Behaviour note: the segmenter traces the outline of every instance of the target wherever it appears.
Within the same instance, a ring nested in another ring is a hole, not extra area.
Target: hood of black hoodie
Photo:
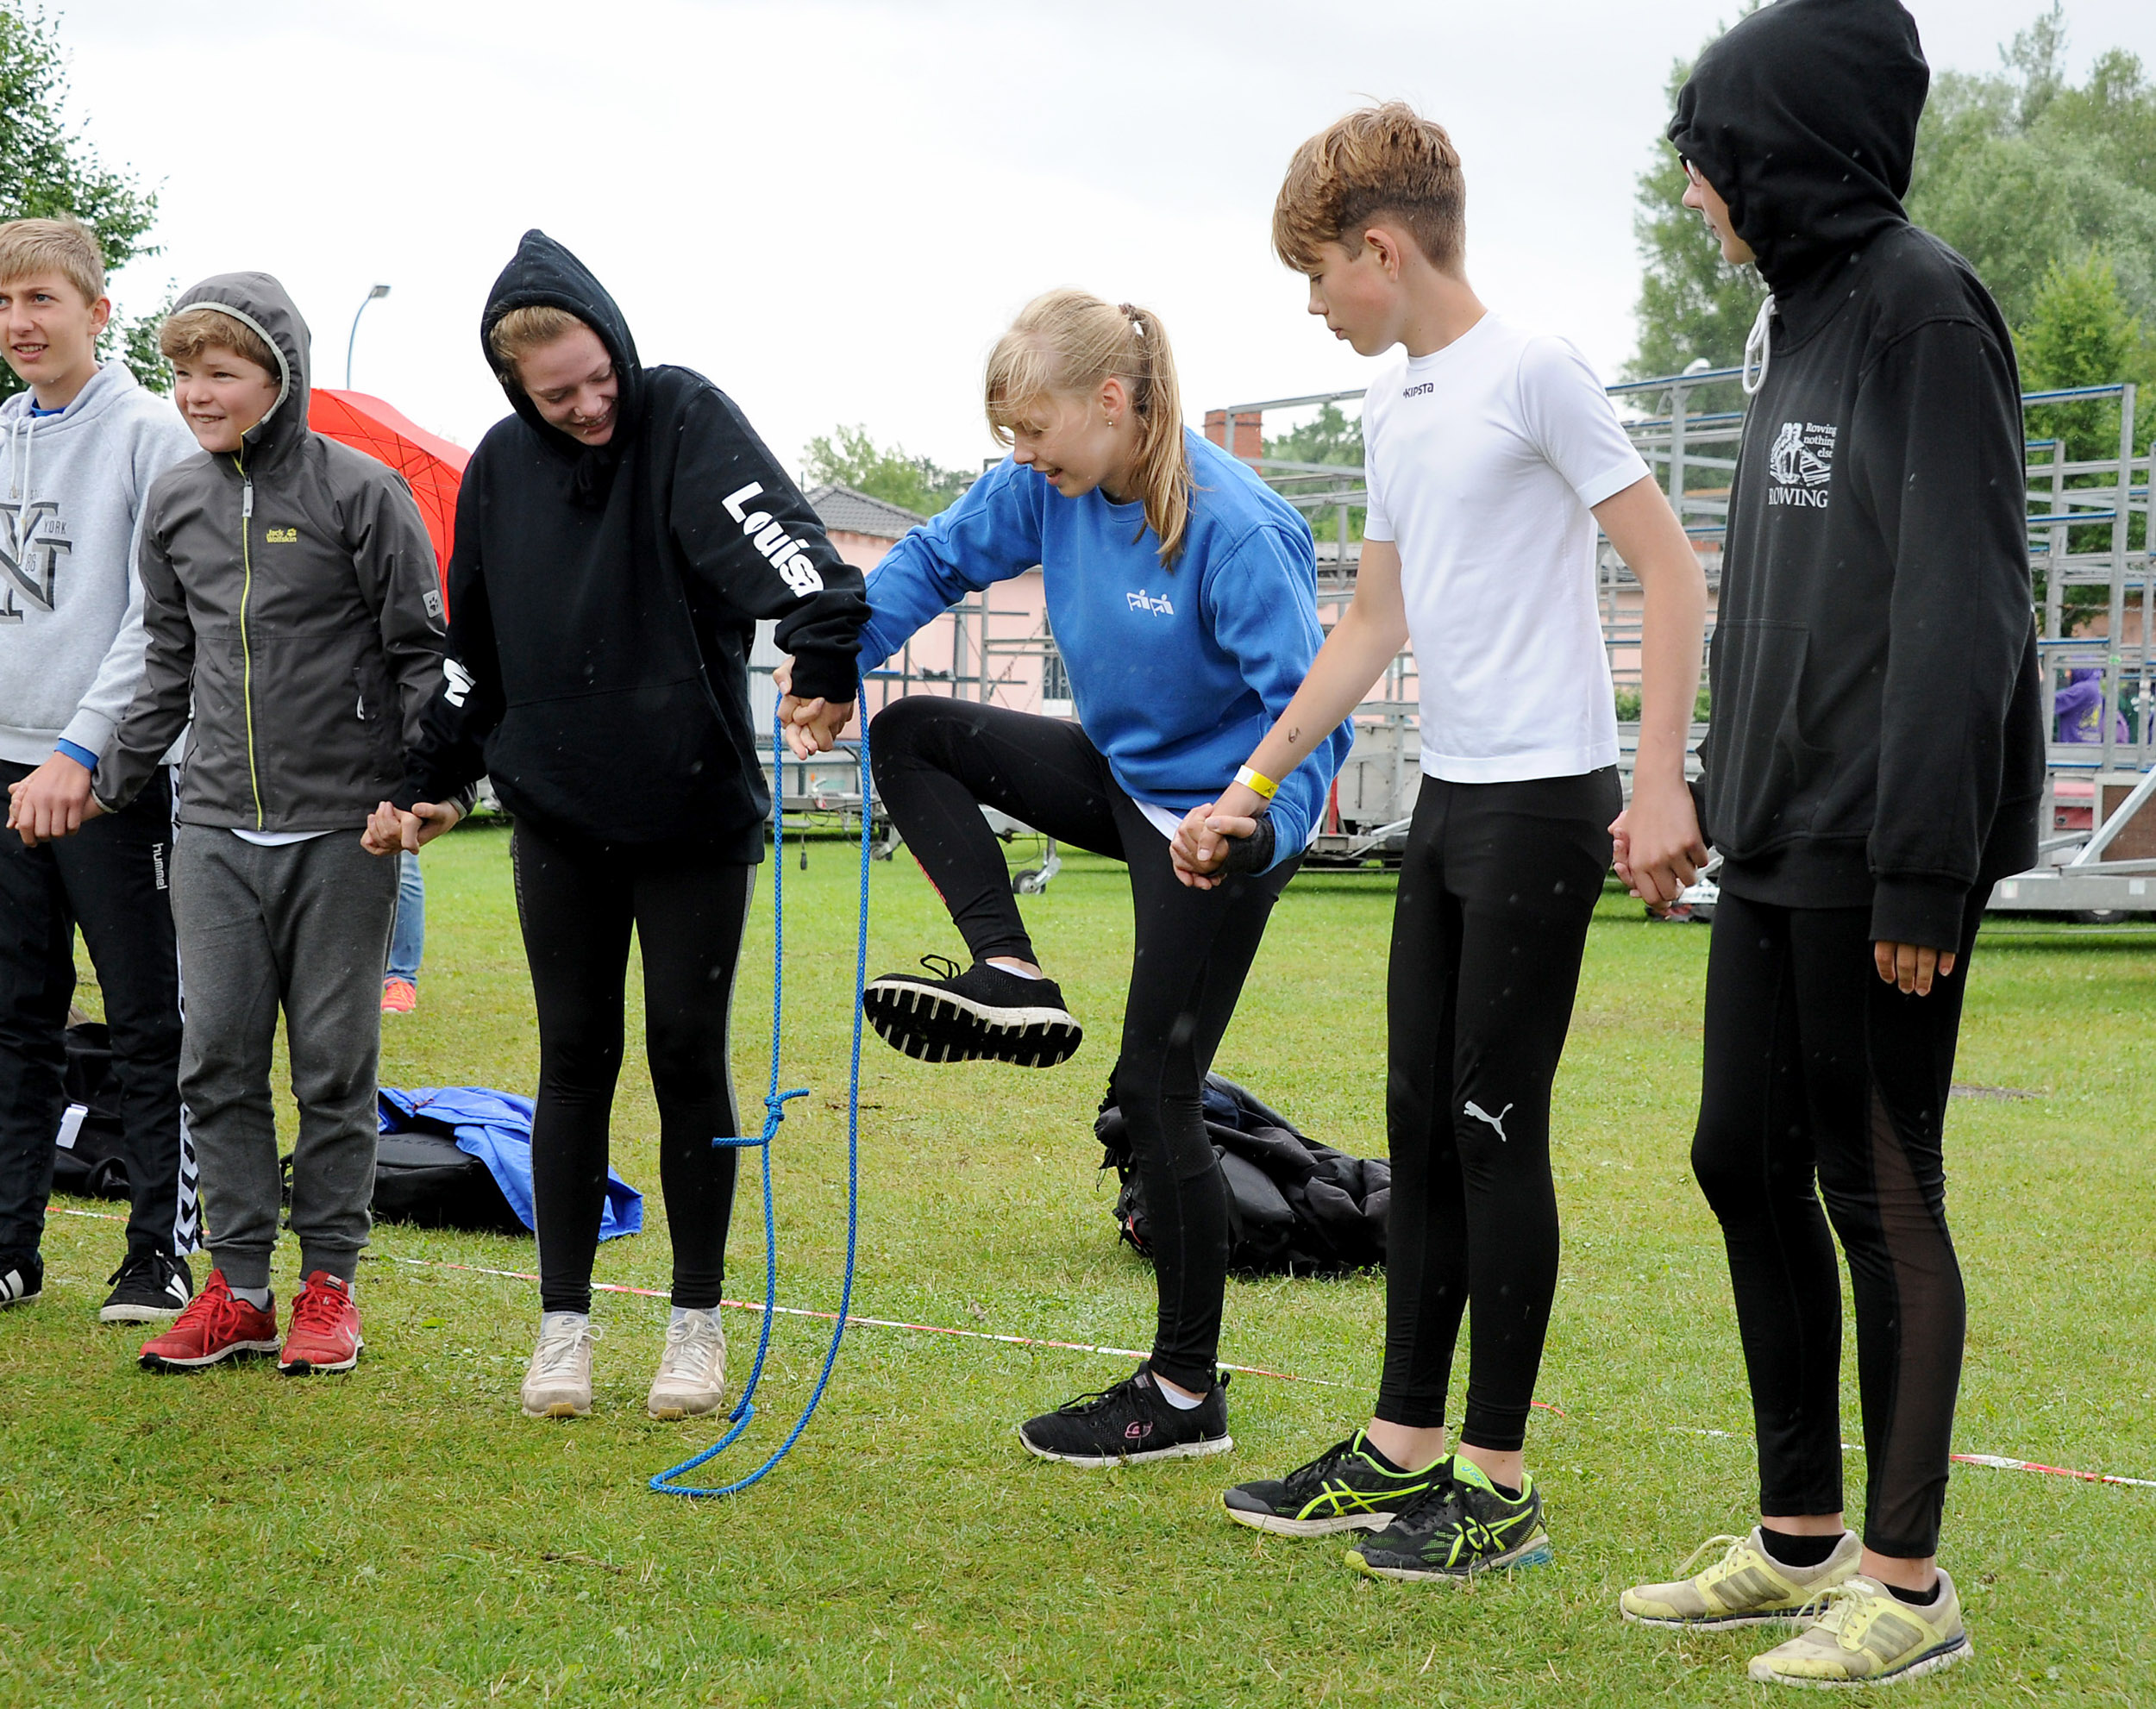
[[[273,464],[307,437],[310,400],[310,331],[281,282],[260,272],[237,272],[214,276],[190,288],[175,302],[173,312],[203,305],[216,308],[250,329],[271,347],[279,364],[280,391],[269,412],[241,437],[250,466]]]
[[[495,361],[487,341],[497,322],[514,309],[543,304],[566,310],[592,328],[609,351],[619,380],[616,429],[605,446],[590,447],[546,422],[521,384],[496,372],[512,408],[552,451],[576,465],[575,491],[584,502],[603,504],[605,487],[625,446],[641,430],[644,379],[632,335],[618,305],[593,274],[564,246],[536,228],[525,233],[516,254],[492,285],[483,314],[480,334],[483,352],[492,369]]]
[[[1901,199],[1909,185],[1918,124],[1929,83],[1915,22],[1898,0],[1777,0],[1739,22],[1706,49],[1680,91],[1667,136],[1728,203],[1733,228],[1752,248],[1760,272],[1788,313],[1789,298],[1884,231],[1908,222]]]

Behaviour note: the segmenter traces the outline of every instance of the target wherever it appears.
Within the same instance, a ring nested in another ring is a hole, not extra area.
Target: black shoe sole
[[[108,1300],[100,1309],[98,1315],[101,1322],[110,1324],[164,1322],[176,1319],[185,1309],[185,1304],[170,1304],[140,1301],[122,1301]]]
[[[869,983],[863,993],[864,1015],[879,1036],[909,1057],[932,1062],[989,1060],[1025,1067],[1052,1067],[1070,1058],[1082,1044],[1082,1027],[1061,1007],[988,1007],[929,982],[889,977]]]
[[[1224,1435],[1136,1453],[1093,1454],[1053,1450],[1035,1444],[1021,1425],[1017,1433],[1025,1450],[1041,1459],[1090,1469],[1104,1469],[1123,1465],[1182,1458],[1206,1457],[1232,1450],[1234,1444],[1232,1436]]]

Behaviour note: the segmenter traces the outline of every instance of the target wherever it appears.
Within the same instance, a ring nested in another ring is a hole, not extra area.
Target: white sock
[[[1175,1409],[1181,1411],[1194,1410],[1203,1404],[1204,1395],[1188,1398],[1155,1375],[1155,1385],[1157,1392]]]
[[[259,1310],[266,1311],[271,1308],[272,1293],[270,1287],[249,1288],[233,1286],[229,1289],[234,1296]]]
[[[542,1337],[550,1329],[565,1323],[572,1323],[580,1327],[589,1328],[589,1314],[586,1312],[561,1311],[542,1312],[541,1327]]]
[[[1045,975],[1038,972],[1029,972],[1004,961],[991,960],[987,964],[1006,973],[1024,980],[1037,980],[1044,979]]]
[[[677,1324],[692,1317],[716,1319],[718,1308],[686,1308],[676,1305],[670,1308],[670,1325]]]

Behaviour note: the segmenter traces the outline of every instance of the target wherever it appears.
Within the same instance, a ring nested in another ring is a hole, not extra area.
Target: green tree
[[[1644,379],[1679,373],[1700,360],[1714,369],[1737,366],[1765,288],[1753,267],[1728,265],[1698,215],[1681,205],[1687,182],[1683,166],[1665,137],[1658,136],[1636,183],[1633,229],[1644,262],[1636,316],[1640,343],[1627,369],[1627,378]],[[1693,59],[1676,62],[1666,84],[1667,105],[1674,111],[1677,92],[1691,72]],[[1728,400],[1699,398],[1692,407],[1719,407]],[[1739,11],[1741,18],[1758,8],[1752,0]]]
[[[863,425],[837,426],[831,434],[813,437],[802,454],[806,484],[838,483],[924,516],[934,516],[962,495],[975,477],[966,471],[946,468],[895,443],[887,448],[879,446]]]
[[[2137,455],[2146,455],[2156,434],[2156,343],[2125,300],[2114,269],[2100,251],[2092,249],[2077,263],[2052,262],[2037,288],[2030,316],[2015,335],[2023,386],[2031,391],[2133,381],[2138,389],[2133,444]],[[2056,440],[2063,461],[2090,461],[2117,456],[2122,404],[2116,399],[2085,399],[2034,407],[2027,411],[2027,431],[2033,441]],[[2109,591],[2095,586],[2071,586],[2063,595],[2064,627],[2070,635],[2109,609]],[[2069,548],[2076,552],[2103,551],[2112,540],[2109,523],[2070,530]],[[2129,545],[2138,548],[2147,539],[2147,518],[2135,516],[2129,523]],[[2066,478],[2069,487],[2110,484],[2103,475]],[[2040,463],[2032,472],[2032,487],[2042,483]]]
[[[107,169],[82,135],[67,125],[62,112],[67,92],[65,60],[55,29],[41,7],[19,0],[0,0],[0,220],[73,216],[97,234],[110,272],[159,252],[144,241],[156,217],[156,195],[142,190],[132,174]],[[161,312],[129,322],[115,316],[103,340],[108,353],[117,350],[144,384],[161,391],[170,387],[166,365],[155,349],[154,328]],[[12,371],[0,365],[0,398],[22,389]]]
[[[1364,460],[1360,417],[1350,418],[1337,404],[1326,403],[1311,421],[1263,441],[1264,457],[1297,462],[1359,467]],[[1286,495],[1321,491],[1332,478],[1273,470],[1267,478]],[[1337,510],[1328,510],[1309,516],[1314,538],[1323,541],[1334,540],[1338,529]],[[1350,541],[1360,540],[1365,512],[1363,507],[1351,507],[1349,513]]]
[[[2079,87],[2066,79],[2066,13],[2057,3],[2001,50],[2001,69],[1987,75],[1947,72],[1936,77],[1921,122],[1908,208],[1912,218],[1966,256],[1997,299],[2010,325],[2027,323],[2053,263],[2071,265],[2100,244],[2127,309],[2147,320],[2156,319],[2156,92],[2135,56],[2116,48],[2101,56]],[[1638,312],[1639,346],[1628,370],[1636,379],[1677,372],[1699,357],[1719,367],[1737,362],[1763,287],[1752,268],[1727,267],[1695,216],[1681,208],[1683,170],[1659,137],[1638,181],[1635,226],[1644,264]],[[1680,61],[1670,75],[1671,102],[1690,66]]]

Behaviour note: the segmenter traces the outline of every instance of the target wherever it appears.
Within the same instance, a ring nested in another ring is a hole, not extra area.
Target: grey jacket
[[[434,549],[406,483],[384,464],[308,430],[310,332],[281,285],[266,273],[220,274],[187,291],[176,307],[213,304],[252,328],[279,355],[280,396],[234,454],[197,452],[160,476],[148,494],[138,561],[147,641],[144,679],[95,779],[99,803],[111,810],[134,797],[193,710],[192,737],[180,780],[179,817],[184,823],[257,831],[356,829],[400,786],[422,709],[442,680],[443,616]]]

